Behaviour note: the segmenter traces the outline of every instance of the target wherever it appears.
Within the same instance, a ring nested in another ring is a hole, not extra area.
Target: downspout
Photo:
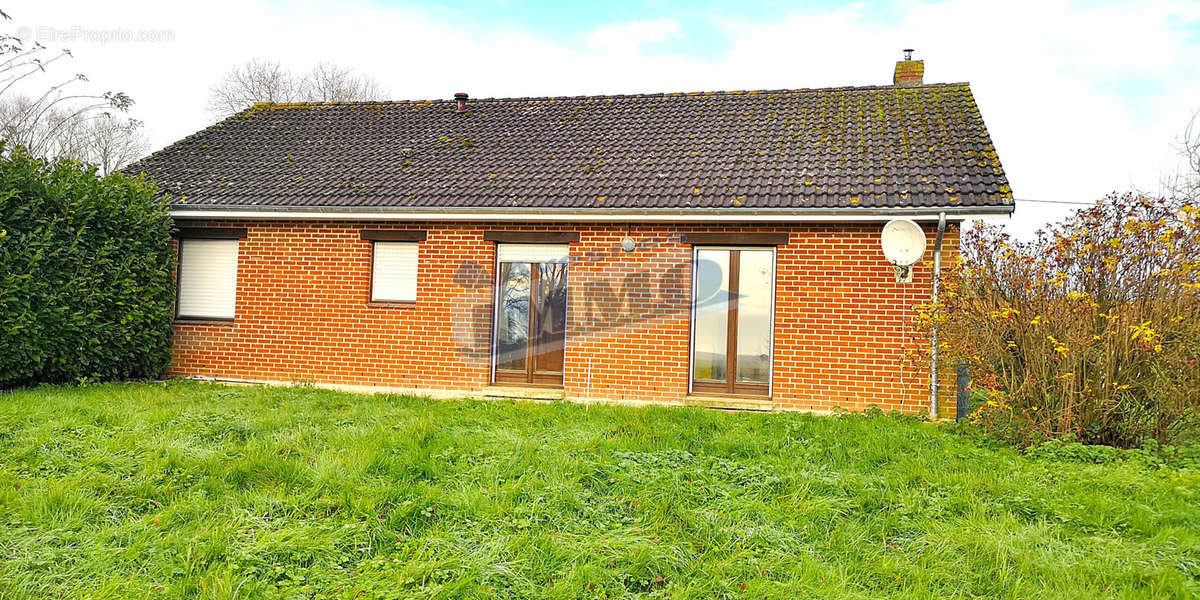
[[[938,327],[936,317],[932,323],[931,339],[930,394],[929,416],[931,420],[938,420],[938,380],[939,350]],[[941,259],[941,253],[947,215],[943,212],[939,214],[936,240],[934,248],[931,298],[931,302],[935,309],[935,317],[939,298]]]

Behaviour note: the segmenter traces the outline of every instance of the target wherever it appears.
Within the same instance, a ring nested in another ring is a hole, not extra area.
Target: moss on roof
[[[998,156],[967,83],[898,88],[893,86],[468,100],[468,112],[459,114],[453,100],[334,103],[258,103],[127,168],[148,173],[178,206],[564,207],[647,208],[727,207],[782,208],[1012,207],[1012,194]]]

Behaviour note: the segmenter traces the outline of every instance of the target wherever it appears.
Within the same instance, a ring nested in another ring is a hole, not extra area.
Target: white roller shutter
[[[182,239],[181,243],[181,258],[179,268],[179,294],[177,312],[180,317],[207,318],[233,318],[235,313],[238,253],[238,239]]]
[[[537,263],[557,263],[566,264],[568,260],[569,246],[565,244],[538,244],[502,243],[497,245],[498,262]]]
[[[372,290],[372,301],[410,302],[415,301],[417,297],[418,243],[376,241],[374,245],[374,260]]]

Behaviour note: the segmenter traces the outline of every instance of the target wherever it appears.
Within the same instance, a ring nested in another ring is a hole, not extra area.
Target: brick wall
[[[911,284],[897,284],[878,247],[879,224],[805,224],[782,227],[730,226],[724,228],[665,225],[562,225],[534,227],[499,224],[295,222],[221,223],[249,228],[239,247],[237,318],[233,323],[176,323],[170,374],[268,381],[291,381],[471,392],[488,386],[495,244],[483,241],[483,230],[579,230],[580,242],[571,246],[564,388],[569,398],[679,403],[687,395],[691,246],[678,243],[681,231],[788,232],[791,241],[777,250],[773,402],[778,408],[824,410],[838,406],[859,411],[871,404],[911,412],[926,410],[928,373],[905,362],[905,344],[915,342],[908,327],[914,304],[929,300],[932,243]],[[371,242],[359,239],[363,228],[422,228],[429,233],[421,246],[416,304],[369,303]],[[949,225],[944,245],[946,265],[954,259],[958,243],[957,226]],[[632,254],[620,250],[620,240],[628,234],[640,243]]]

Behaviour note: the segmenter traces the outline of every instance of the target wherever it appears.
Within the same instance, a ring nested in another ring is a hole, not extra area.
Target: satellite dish
[[[926,240],[924,232],[916,223],[908,219],[894,219],[885,224],[882,231],[880,241],[883,252],[887,260],[897,267],[897,280],[910,282],[912,277],[911,266],[921,259],[926,249]]]

